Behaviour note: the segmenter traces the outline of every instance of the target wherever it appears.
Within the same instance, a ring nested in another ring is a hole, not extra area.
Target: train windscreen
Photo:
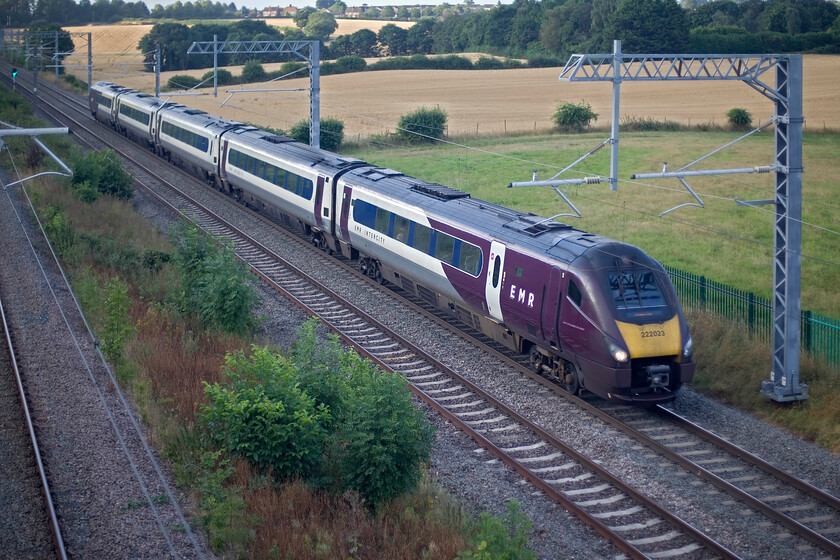
[[[635,267],[631,269],[616,269],[607,271],[607,278],[611,293],[613,303],[620,319],[624,321],[636,321],[640,319],[651,320],[669,319],[669,306],[654,272],[650,269]]]

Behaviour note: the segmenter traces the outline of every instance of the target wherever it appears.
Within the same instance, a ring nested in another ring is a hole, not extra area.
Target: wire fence
[[[709,280],[704,277],[670,267],[665,266],[683,304],[696,307],[713,312],[728,319],[742,323],[762,340],[770,342],[773,315],[773,308],[771,300]],[[840,367],[840,320],[828,317],[805,309],[801,312],[800,331],[801,349],[817,359],[823,360],[836,367]]]

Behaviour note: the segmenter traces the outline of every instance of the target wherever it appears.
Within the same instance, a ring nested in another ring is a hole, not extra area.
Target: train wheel
[[[564,362],[564,373],[562,376],[560,385],[568,392],[574,395],[579,393],[581,386],[579,374],[573,364],[569,362]]]

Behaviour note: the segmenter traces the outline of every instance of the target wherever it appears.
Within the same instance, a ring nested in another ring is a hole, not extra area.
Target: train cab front
[[[603,339],[603,349],[588,359],[579,355],[581,370],[586,372],[586,388],[609,400],[631,404],[652,405],[672,401],[683,384],[690,381],[694,376],[693,344],[674,289],[665,271],[655,261],[623,260],[615,259],[610,266],[601,268],[599,284],[606,290],[606,306],[599,312]]]

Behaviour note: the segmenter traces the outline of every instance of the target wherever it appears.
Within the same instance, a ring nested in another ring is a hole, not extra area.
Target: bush
[[[551,117],[555,124],[556,129],[562,132],[583,132],[589,127],[592,120],[597,120],[598,115],[592,112],[591,105],[582,100],[580,104],[575,104],[566,102],[559,105],[555,114]]]
[[[320,120],[320,148],[335,152],[339,150],[344,137],[344,123],[339,119],[331,117],[327,117]],[[304,120],[295,124],[289,131],[288,136],[301,143],[309,144],[309,120]]]
[[[500,518],[484,513],[480,515],[477,534],[472,540],[473,548],[469,551],[460,552],[457,558],[476,560],[492,560],[496,559],[515,560],[536,560],[538,556],[529,549],[527,533],[531,528],[531,523],[527,516],[519,511],[520,506],[515,499],[507,503],[508,513]]]
[[[437,106],[433,108],[422,107],[414,112],[401,116],[398,123],[398,127],[397,136],[410,143],[417,143],[432,142],[443,137],[446,128],[447,114],[441,107]]]
[[[321,65],[321,71],[323,75],[357,72],[365,70],[367,63],[363,58],[355,55],[341,56],[334,62],[326,62]]]
[[[122,199],[129,199],[133,194],[133,188],[132,177],[123,169],[121,160],[117,154],[109,149],[104,149],[100,152],[93,151],[83,152],[78,149],[73,149],[68,159],[74,174],[71,180],[71,185],[79,198],[86,202],[92,202],[101,194],[107,194]]]
[[[746,109],[740,108],[732,108],[726,113],[730,126],[735,130],[749,130],[752,126],[752,115]]]
[[[505,63],[497,58],[482,56],[474,63],[474,68],[479,70],[496,69],[501,69],[505,68]]]
[[[223,332],[244,334],[252,331],[256,324],[252,311],[258,300],[245,266],[236,258],[233,248],[219,246],[216,241],[203,234],[193,225],[184,225],[177,230],[182,242],[173,258],[179,277],[181,289],[177,303],[183,312],[198,316],[201,320]]]
[[[281,479],[297,476],[338,492],[353,491],[359,494],[371,508],[414,488],[420,480],[422,463],[428,461],[434,431],[414,404],[404,380],[398,376],[385,373],[353,352],[343,351],[336,336],[323,343],[316,336],[317,320],[310,320],[301,327],[298,340],[288,358],[270,353],[267,349],[254,348],[250,357],[245,357],[241,352],[227,357],[225,371],[226,383],[204,386],[210,403],[202,406],[201,421],[209,436],[231,453],[243,456],[260,469],[270,470]]]
[[[236,82],[231,72],[225,69],[219,68],[217,71],[217,85],[230,85],[236,83]],[[200,81],[205,82],[212,85],[213,81],[213,70],[207,72],[202,76]]]
[[[167,80],[167,88],[174,90],[186,90],[193,89],[201,83],[201,80],[189,75],[175,75]],[[211,77],[212,79],[212,72]]]
[[[244,65],[241,73],[240,80],[243,83],[247,83],[262,82],[266,80],[267,75],[261,63],[257,60],[251,59]]]
[[[282,479],[308,474],[319,463],[326,441],[326,434],[322,426],[329,418],[329,409],[306,394],[299,385],[294,364],[270,353],[268,349],[254,348],[251,357],[246,357],[241,351],[227,356],[223,374],[228,383],[204,384],[209,403],[201,407],[201,419],[209,435],[231,453],[241,456],[265,472],[269,470]]]

